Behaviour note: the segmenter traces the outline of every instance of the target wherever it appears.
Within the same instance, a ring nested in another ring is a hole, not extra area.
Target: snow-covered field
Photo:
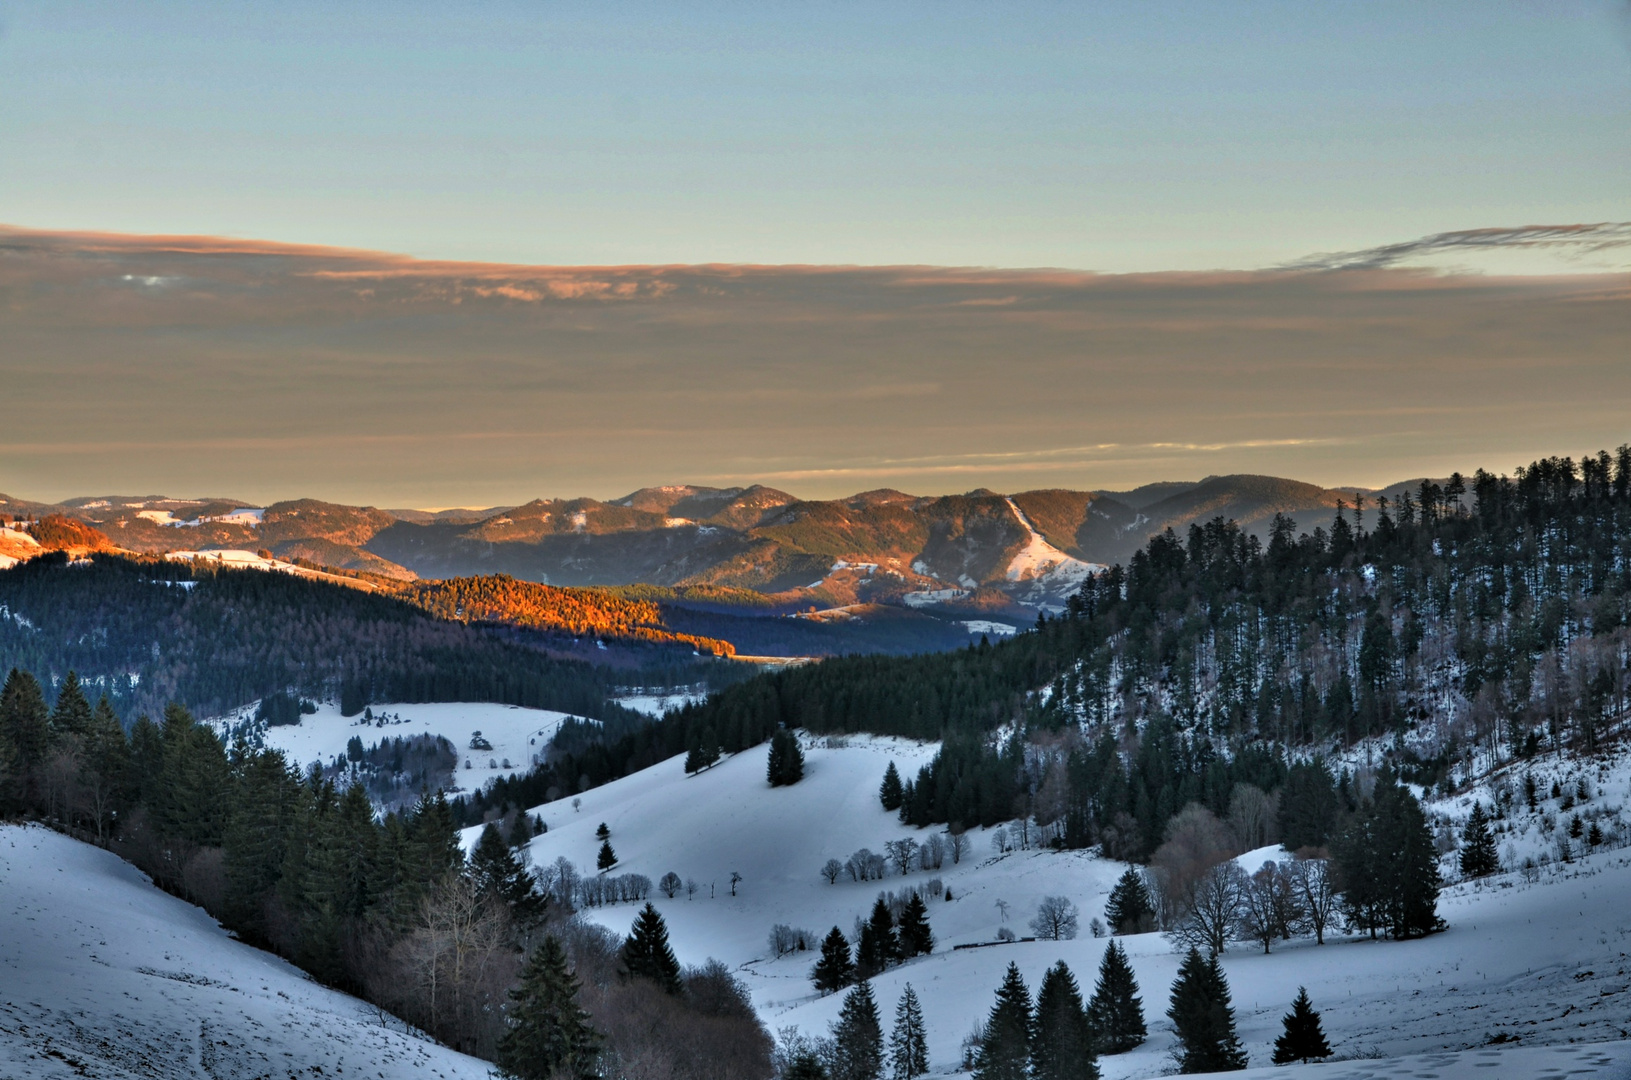
[[[366,749],[387,738],[408,738],[420,734],[441,735],[449,740],[461,756],[454,778],[459,790],[475,790],[494,777],[525,772],[569,714],[490,703],[435,703],[370,705],[372,719],[342,716],[336,703],[326,702],[296,725],[244,727],[254,714],[257,702],[211,723],[230,741],[239,730],[245,730],[252,743],[281,750],[291,764],[306,767],[316,760],[326,765],[345,755],[349,739],[359,737]],[[478,731],[492,749],[474,749],[469,745]]]
[[[564,799],[538,808],[550,830],[530,844],[535,865],[566,857],[584,871],[595,867],[597,824],[607,822],[619,861],[612,873],[641,873],[655,881],[668,870],[700,884],[695,896],[654,894],[682,962],[696,964],[712,955],[738,969],[767,1025],[823,1034],[838,1012],[839,997],[817,997],[808,981],[811,953],[772,959],[767,939],[772,924],[784,923],[822,935],[835,924],[849,933],[882,888],[896,890],[938,878],[954,897],[928,905],[938,949],[873,980],[886,1018],[907,981],[922,996],[937,1073],[957,1065],[961,1040],[987,1011],[1006,964],[1016,961],[1034,992],[1046,967],[1063,958],[1089,991],[1105,944],[1085,932],[1123,867],[1079,852],[992,851],[992,830],[976,830],[961,864],[868,882],[826,883],[818,871],[829,856],[843,861],[860,846],[882,854],[886,840],[930,834],[903,826],[879,805],[877,787],[890,758],[909,780],[935,747],[884,738],[853,737],[843,746],[807,745],[806,778],[793,787],[773,789],[765,783],[765,747],[745,752],[688,778],[679,757],[581,796],[580,809]],[[1298,986],[1307,986],[1338,1056],[1357,1060],[1308,1071],[1309,1077],[1456,1076],[1542,1077],[1631,1074],[1631,1053],[1618,1043],[1576,1054],[1532,1049],[1631,1038],[1631,852],[1620,849],[1552,865],[1532,884],[1516,874],[1447,889],[1439,906],[1450,930],[1416,942],[1381,942],[1336,938],[1287,942],[1265,957],[1254,945],[1235,945],[1224,956],[1242,1038],[1254,1066],[1268,1065],[1271,1044]],[[1163,1016],[1179,959],[1165,937],[1151,933],[1124,939],[1141,986],[1151,1038],[1144,1048],[1101,1062],[1107,1079],[1171,1074],[1173,1041]],[[991,941],[1004,924],[1023,936],[1042,896],[1065,895],[1079,905],[1084,931],[1076,940],[1024,942],[963,951],[952,945]],[[586,916],[626,934],[636,912],[632,904],[587,909]],[[743,875],[735,897],[729,895],[732,870]],[[1407,1063],[1374,1059],[1427,1055]]]
[[[490,1076],[490,1066],[402,1030],[403,1025],[355,999],[319,986],[289,964],[231,939],[204,911],[157,890],[142,874],[109,853],[38,827],[0,826],[0,1076],[10,1080],[92,1077],[102,1080],[238,1080],[281,1077],[435,1078],[476,1080]]]
[[[691,693],[687,694],[639,694],[616,697],[612,699],[618,704],[653,717],[661,717],[667,712],[706,699],[706,693]]]

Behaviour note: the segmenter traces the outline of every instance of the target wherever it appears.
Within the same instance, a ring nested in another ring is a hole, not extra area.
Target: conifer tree
[[[1179,1047],[1180,1072],[1185,1074],[1241,1070],[1246,1067],[1247,1059],[1236,1034],[1230,994],[1217,956],[1204,957],[1192,946],[1182,964],[1173,987],[1168,1017],[1172,1020]]]
[[[606,871],[615,866],[618,860],[614,850],[608,840],[603,842],[597,856],[597,868],[601,871]]]
[[[901,808],[904,798],[904,791],[901,779],[895,764],[892,760],[888,764],[880,789],[880,799],[883,808],[888,811],[896,811]]]
[[[999,989],[977,1052],[974,1074],[979,1080],[1027,1080],[1032,1042],[1034,1021],[1030,996],[1016,964],[1011,962]]]
[[[1319,1013],[1312,1008],[1306,989],[1299,986],[1299,992],[1293,1003],[1292,1011],[1283,1017],[1284,1032],[1275,1041],[1272,1061],[1276,1065],[1314,1061],[1329,1057],[1332,1052],[1323,1032]]]
[[[857,977],[864,980],[884,970],[892,963],[899,959],[901,954],[899,940],[896,934],[893,918],[888,906],[880,895],[876,902],[868,920],[862,927],[856,954]]]
[[[786,728],[779,728],[772,736],[767,763],[767,778],[771,786],[785,786],[795,784],[803,778],[804,759],[795,734]]]
[[[101,698],[93,714],[81,757],[79,779],[85,794],[99,842],[106,842],[114,817],[123,807],[129,796],[129,748],[124,731],[106,695]]]
[[[518,986],[510,991],[511,1004],[507,1012],[507,1029],[498,1047],[497,1062],[504,1074],[517,1080],[598,1080],[599,1034],[591,1027],[588,1014],[577,1005],[578,980],[567,966],[566,955],[558,939],[551,935],[532,953],[523,969]]]
[[[1142,875],[1131,865],[1118,880],[1111,893],[1106,908],[1106,920],[1114,934],[1126,934],[1146,932],[1153,929],[1154,908]]]
[[[0,693],[0,772],[9,777],[10,792],[0,792],[0,798],[14,807],[37,805],[40,776],[52,739],[48,710],[39,684],[31,673],[12,668]]]
[[[907,983],[897,1006],[894,1028],[890,1036],[889,1053],[892,1080],[913,1080],[928,1073],[928,1055],[926,1043],[926,1029],[920,1004],[912,986]]]
[[[484,828],[470,861],[470,872],[479,894],[505,906],[518,926],[526,929],[543,916],[544,899],[537,889],[534,880],[501,837],[497,824],[490,823]]]
[[[832,1080],[881,1080],[883,1072],[883,1036],[875,1000],[869,982],[863,981],[852,988],[844,999],[838,1020],[832,1027]]]
[[[833,992],[849,985],[855,975],[855,966],[852,962],[849,943],[840,929],[835,925],[823,941],[820,958],[812,969],[812,979],[817,990],[823,994]]]
[[[1036,1018],[1031,1057],[1031,1080],[1098,1080],[1099,1074],[1095,1059],[1095,1040],[1076,980],[1066,964],[1060,960],[1044,976],[1036,1000]]]
[[[1106,1054],[1117,1054],[1131,1050],[1144,1042],[1147,1034],[1138,985],[1121,944],[1113,940],[1108,943],[1102,959],[1095,988],[1088,1006],[1088,1017],[1099,1051]]]
[[[595,832],[595,837],[603,841],[609,840],[610,835],[610,829],[606,822],[600,822]]]
[[[905,959],[933,952],[934,942],[926,904],[918,893],[913,892],[903,907],[897,931],[900,955]]]
[[[226,884],[226,923],[251,940],[264,940],[264,905],[280,879],[286,857],[288,837],[301,786],[277,751],[265,750],[235,752],[232,768],[232,803],[223,837]]]
[[[622,950],[621,958],[624,971],[631,977],[650,979],[670,995],[680,995],[684,990],[680,966],[669,943],[665,921],[652,904],[647,902],[637,918]]]
[[[1459,859],[1461,872],[1468,878],[1482,877],[1497,872],[1499,868],[1497,845],[1481,803],[1475,803],[1462,836],[1463,845]]]
[[[72,736],[82,738],[89,734],[92,720],[92,709],[84,694],[76,673],[71,669],[65,677],[50,718],[50,723],[56,737]]]
[[[830,1075],[818,1056],[812,1050],[805,1049],[795,1052],[788,1062],[782,1076],[782,1080],[831,1080]]]

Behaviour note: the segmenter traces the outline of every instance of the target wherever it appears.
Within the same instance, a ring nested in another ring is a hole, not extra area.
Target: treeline
[[[553,659],[534,647],[431,616],[400,600],[285,574],[186,565],[157,559],[96,555],[88,565],[69,565],[62,554],[48,554],[0,572],[0,667],[31,669],[53,686],[71,669],[125,715],[159,712],[168,701],[182,701],[203,714],[214,714],[280,691],[318,699],[339,697],[347,712],[359,712],[370,702],[491,701],[636,723],[626,711],[606,700],[618,676],[585,663]]]
[[[666,625],[662,608],[652,600],[626,596],[604,588],[563,588],[523,581],[503,574],[428,582],[416,582],[401,589],[400,596],[437,617],[453,621],[502,623],[576,636],[627,640],[655,644],[680,644],[712,656],[729,657],[736,653],[731,642],[674,631]]]
[[[1612,454],[1540,460],[1508,477],[1481,472],[1388,500],[1338,507],[1329,526],[1298,534],[1289,518],[1278,518],[1266,544],[1222,518],[1154,537],[1127,564],[1090,579],[1061,616],[999,644],[915,657],[845,657],[774,673],[725,690],[653,726],[597,746],[580,744],[498,795],[519,805],[615,779],[675,754],[718,745],[726,754],[761,743],[782,726],[820,733],[868,732],[944,741],[939,756],[908,785],[905,820],[973,826],[1025,816],[1071,847],[1102,844],[1113,857],[1146,860],[1163,840],[1167,824],[1182,807],[1197,802],[1224,817],[1242,785],[1276,798],[1288,761],[1372,736],[1413,735],[1383,751],[1402,780],[1443,787],[1481,761],[1569,745],[1589,753],[1626,713],[1631,671],[1631,446]]]
[[[716,961],[683,970],[668,948],[660,917],[649,907],[629,941],[573,917],[570,891],[541,888],[494,823],[466,860],[451,809],[440,794],[423,796],[412,809],[376,816],[363,782],[340,785],[319,769],[302,776],[275,751],[227,747],[179,705],[166,706],[161,723],[138,716],[128,737],[106,696],[93,707],[70,674],[52,706],[33,675],[13,668],[0,691],[0,815],[27,815],[104,844],[148,873],[159,886],[198,904],[246,941],[279,953],[320,981],[364,998],[463,1052],[501,1062],[511,1076],[537,1076],[528,1047],[559,1040],[561,1009],[538,1010],[540,994],[580,1017],[576,1041],[584,1076],[610,1075],[637,1080],[769,1080],[770,1043],[740,983]],[[522,844],[532,830],[512,826],[511,840]]]

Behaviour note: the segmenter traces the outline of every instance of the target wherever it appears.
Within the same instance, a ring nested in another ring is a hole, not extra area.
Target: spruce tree
[[[470,871],[479,895],[506,907],[517,925],[524,929],[536,923],[543,915],[544,899],[537,889],[533,877],[519,861],[501,835],[496,823],[487,823],[470,858]]]
[[[608,840],[603,842],[597,856],[597,868],[601,871],[607,871],[616,865],[618,858]]]
[[[1462,836],[1463,845],[1459,859],[1460,870],[1466,877],[1475,878],[1489,875],[1500,870],[1496,842],[1481,804],[1475,802]]]
[[[869,982],[862,981],[851,989],[844,999],[838,1021],[832,1027],[832,1080],[880,1080],[883,1072],[883,1036],[875,1000]]]
[[[84,694],[75,672],[71,669],[65,677],[50,718],[50,724],[57,737],[71,736],[83,738],[89,734],[92,722],[92,709]]]
[[[795,734],[786,728],[779,728],[772,736],[767,763],[767,778],[771,786],[785,786],[795,784],[803,778],[804,759]]]
[[[1314,1061],[1329,1057],[1332,1052],[1323,1032],[1319,1013],[1312,1008],[1306,989],[1299,986],[1299,992],[1292,1005],[1292,1011],[1283,1017],[1284,1033],[1275,1041],[1272,1061],[1276,1065]]]
[[[888,763],[880,789],[880,798],[883,809],[890,811],[896,811],[901,808],[904,797],[904,791],[901,779],[893,760]]]
[[[1178,1041],[1180,1072],[1184,1074],[1241,1070],[1246,1067],[1247,1059],[1236,1034],[1230,994],[1217,956],[1204,957],[1192,946],[1182,964],[1173,987],[1168,1015]]]
[[[835,925],[823,941],[820,958],[812,969],[812,980],[817,990],[823,994],[834,992],[850,984],[855,974],[855,966],[851,959],[849,943],[840,929]]]
[[[1147,1033],[1138,986],[1124,950],[1118,942],[1111,940],[1102,958],[1094,991],[1088,1006],[1088,1017],[1099,1052],[1106,1054],[1117,1054],[1129,1051],[1145,1041]]]
[[[907,983],[897,1006],[894,1028],[890,1036],[889,1053],[892,1080],[913,1080],[928,1073],[928,1055],[926,1043],[926,1029],[920,1004],[912,986]]]
[[[977,1052],[974,1074],[979,1080],[1027,1080],[1032,1043],[1034,1021],[1030,996],[1016,964],[1011,962],[999,989]]]
[[[599,1034],[590,1026],[588,1014],[577,1005],[578,979],[568,970],[565,952],[558,939],[551,935],[532,953],[523,969],[518,986],[510,991],[511,1004],[507,1012],[506,1031],[498,1046],[497,1063],[504,1074],[517,1080],[598,1080]]]
[[[1060,960],[1045,975],[1036,998],[1036,1018],[1031,1057],[1031,1080],[1098,1080],[1099,1074],[1095,1059],[1095,1040],[1076,980],[1066,964]]]
[[[683,991],[680,966],[670,945],[664,920],[651,903],[647,902],[638,916],[622,949],[621,958],[624,971],[631,977],[650,979],[670,995],[680,995]]]
[[[605,822],[599,823],[595,832],[595,837],[603,841],[608,840],[611,834],[609,827]]]
[[[1153,928],[1154,914],[1153,904],[1141,874],[1134,867],[1129,867],[1118,880],[1111,893],[1106,908],[1106,919],[1115,935],[1146,932]]]
[[[0,693],[0,776],[6,777],[9,791],[0,791],[0,799],[14,807],[37,806],[41,772],[52,741],[49,713],[39,684],[31,673],[12,668]]]
[[[884,970],[901,957],[900,948],[892,916],[888,906],[880,895],[868,920],[862,927],[856,954],[857,978],[867,979]]]
[[[904,959],[933,952],[934,942],[926,904],[918,893],[914,892],[904,905],[897,930],[900,954]]]
[[[831,1080],[830,1075],[818,1056],[812,1051],[805,1049],[795,1053],[788,1062],[782,1074],[782,1080]]]

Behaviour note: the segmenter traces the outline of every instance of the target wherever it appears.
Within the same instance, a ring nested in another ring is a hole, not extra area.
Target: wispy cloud
[[[1285,265],[1282,270],[1372,270],[1389,268],[1429,256],[1480,253],[1498,250],[1541,250],[1567,254],[1588,255],[1631,246],[1631,222],[1604,222],[1592,224],[1538,225],[1473,229],[1439,233],[1417,239],[1357,251],[1314,254]]]

